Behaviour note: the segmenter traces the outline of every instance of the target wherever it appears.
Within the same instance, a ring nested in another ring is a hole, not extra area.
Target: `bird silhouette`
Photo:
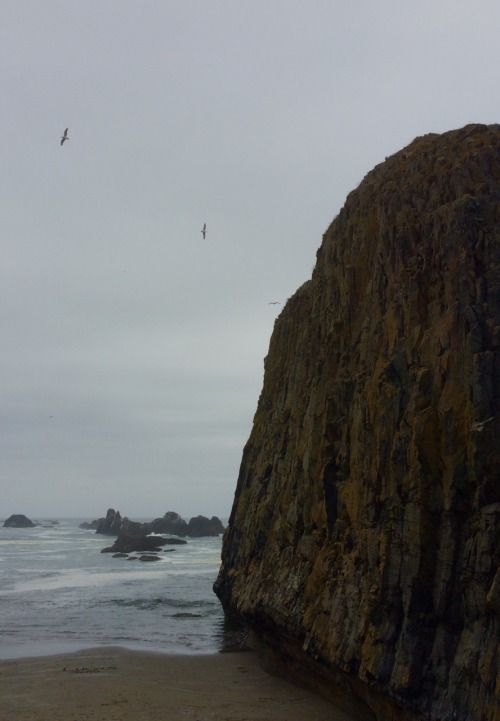
[[[272,305],[280,304],[282,303],[275,301],[277,302],[270,302],[267,304]]]
[[[206,227],[206,223],[205,223],[202,230],[201,231],[202,234],[204,239],[206,238],[206,232],[207,234]]]
[[[61,138],[61,146],[63,145],[65,141],[69,139],[67,133],[68,135],[68,128],[66,128],[62,137]]]

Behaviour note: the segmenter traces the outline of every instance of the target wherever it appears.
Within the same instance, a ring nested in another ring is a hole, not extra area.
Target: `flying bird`
[[[68,135],[68,128],[66,128],[62,137],[61,138],[61,146],[63,145],[65,141],[69,139],[67,133]]]
[[[206,234],[207,232],[206,227],[206,223],[205,223],[202,230],[201,231],[202,234],[204,239],[206,238]]]
[[[277,302],[270,302],[267,304],[272,305],[280,304],[282,303],[275,301]]]

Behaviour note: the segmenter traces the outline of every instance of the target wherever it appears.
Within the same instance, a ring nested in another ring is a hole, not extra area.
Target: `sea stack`
[[[36,524],[31,521],[26,515],[22,514],[14,514],[7,518],[4,522],[3,527],[18,528],[33,528]]]
[[[264,382],[250,437],[244,450],[231,517],[224,537],[222,565],[214,588],[228,614],[245,622],[291,673],[299,669],[301,681],[341,702],[356,698],[366,705],[366,718],[447,721],[493,721],[498,718],[498,636],[500,605],[499,537],[500,531],[500,125],[469,125],[459,130],[420,137],[373,169],[352,193],[324,235],[311,279],[296,291],[276,321],[265,366]]]

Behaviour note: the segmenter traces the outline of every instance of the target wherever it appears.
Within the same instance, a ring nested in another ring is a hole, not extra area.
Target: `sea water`
[[[222,609],[212,589],[220,565],[221,537],[188,538],[185,545],[166,546],[157,554],[161,560],[152,562],[114,558],[112,553],[101,553],[102,549],[113,544],[114,538],[79,528],[82,519],[63,519],[43,522],[34,528],[0,528],[0,659],[6,659],[49,654],[109,645],[168,653],[214,653],[222,647],[226,631]]]

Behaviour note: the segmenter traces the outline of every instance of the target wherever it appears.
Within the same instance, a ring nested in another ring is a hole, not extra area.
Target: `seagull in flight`
[[[61,138],[61,146],[63,145],[65,141],[69,139],[67,133],[68,135],[68,128],[66,128],[62,137]]]
[[[202,234],[204,239],[206,238],[206,234],[207,232],[206,227],[206,223],[205,223],[202,230],[201,231]]]
[[[274,302],[270,302],[267,304],[272,305],[280,304],[282,303],[276,301]]]

